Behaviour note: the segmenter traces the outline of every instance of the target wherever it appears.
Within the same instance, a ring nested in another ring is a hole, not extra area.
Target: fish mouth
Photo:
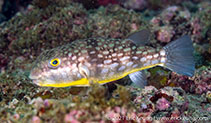
[[[35,75],[31,72],[29,76],[29,77],[32,81],[32,83],[33,83],[40,86],[40,76]]]
[[[48,81],[44,79],[43,79],[41,75],[34,74],[32,71],[29,76],[29,77],[32,81],[32,83],[37,85],[40,86],[46,86],[47,88],[47,86],[52,84],[53,83]]]
[[[31,72],[29,76],[30,79],[33,80],[37,80],[41,77],[35,74],[33,73],[35,72]]]

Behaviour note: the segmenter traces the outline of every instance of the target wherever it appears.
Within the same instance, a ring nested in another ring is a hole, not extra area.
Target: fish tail
[[[189,36],[186,35],[170,43],[163,48],[165,50],[166,56],[166,60],[164,64],[165,66],[166,67],[175,72],[179,74],[190,76],[193,76],[195,69],[195,64],[193,54],[194,49],[193,48],[192,42]]]

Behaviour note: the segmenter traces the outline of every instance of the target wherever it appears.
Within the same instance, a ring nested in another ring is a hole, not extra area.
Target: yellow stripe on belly
[[[55,83],[42,82],[38,83],[39,86],[52,87],[62,87],[77,86],[89,86],[89,82],[88,79],[84,78],[81,79],[76,81],[67,82]]]
[[[102,84],[103,84],[117,80],[118,80],[125,77],[126,76],[132,73],[142,70],[150,68],[157,66],[161,66],[165,65],[162,63],[158,63],[160,64],[156,64],[143,67],[135,69],[133,69],[130,71],[126,72],[119,76],[115,76],[110,78],[112,79],[100,80],[102,81],[97,81],[97,83]],[[93,81],[95,82],[94,79]]]

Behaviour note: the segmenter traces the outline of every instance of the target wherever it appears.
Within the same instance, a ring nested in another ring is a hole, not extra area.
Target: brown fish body
[[[151,47],[140,45],[135,44],[132,40],[128,39],[116,39],[94,38],[89,38],[91,39],[78,40],[66,45],[55,48],[47,51],[41,54],[37,59],[34,69],[31,70],[30,78],[34,80],[35,83],[41,86],[63,87],[70,86],[89,86],[91,81],[92,82],[103,84],[116,80],[120,79],[124,77],[145,69],[153,67],[159,65],[164,67],[167,62],[167,51],[168,47],[163,49],[155,49]],[[59,64],[54,66],[54,63]],[[130,76],[131,78],[135,77]]]

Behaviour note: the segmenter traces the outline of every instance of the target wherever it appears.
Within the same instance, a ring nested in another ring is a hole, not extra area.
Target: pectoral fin
[[[129,74],[129,76],[132,82],[136,84],[134,85],[136,85],[141,88],[145,88],[143,87],[147,85],[147,81],[146,76],[144,71],[139,71],[137,72],[136,72]]]

